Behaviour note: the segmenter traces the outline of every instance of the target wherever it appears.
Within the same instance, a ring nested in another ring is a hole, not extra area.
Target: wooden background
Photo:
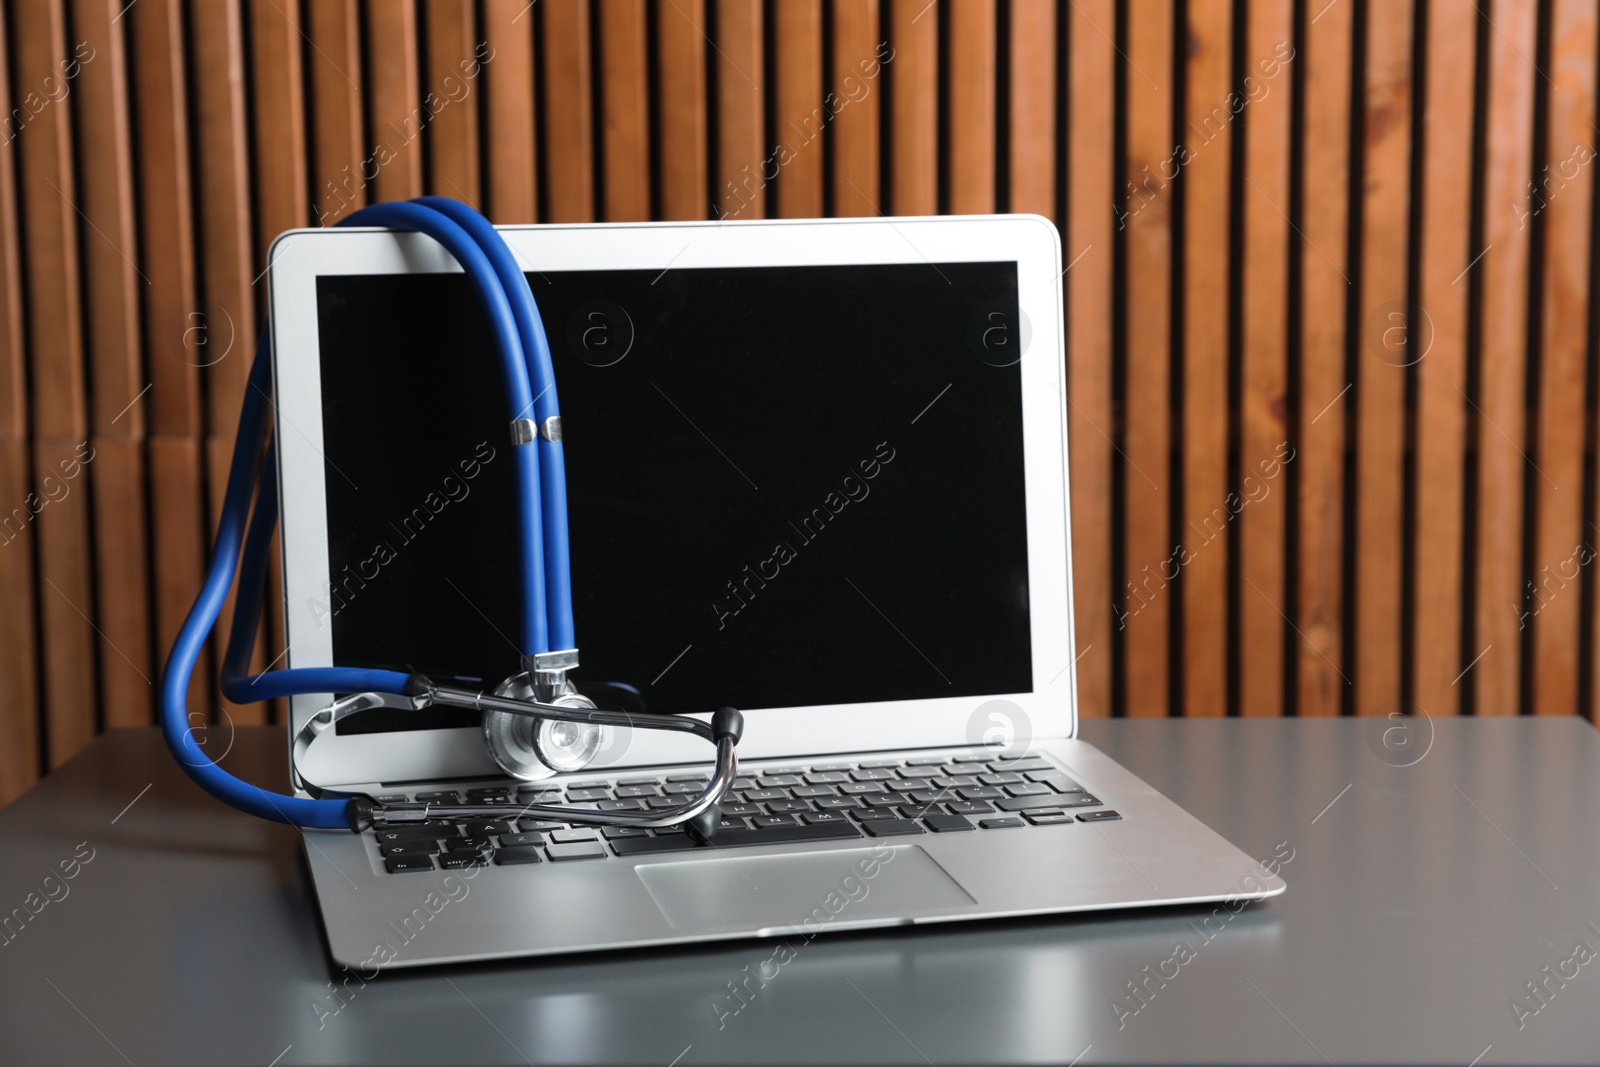
[[[1084,713],[1094,715],[1593,713],[1595,625],[1595,190],[1597,20],[1594,0],[765,0],[5,0],[0,33],[0,559],[0,803],[107,727],[150,723],[160,663],[201,577],[263,291],[263,250],[279,230],[334,220],[363,202],[434,192],[475,202],[501,222],[1032,211],[1055,218],[1065,246],[1078,650]],[[267,721],[271,707],[212,709],[238,723]]]

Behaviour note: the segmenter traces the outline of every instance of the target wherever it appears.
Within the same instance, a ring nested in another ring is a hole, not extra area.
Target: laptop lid
[[[746,712],[745,759],[965,744],[1014,744],[1075,733],[1059,245],[1054,226],[1037,216],[502,227],[531,281],[555,358],[567,462],[580,687],[603,704],[697,713],[730,703]],[[284,614],[289,666],[356,665],[420,671],[490,688],[517,669],[513,497],[506,404],[484,317],[455,261],[428,237],[371,230],[317,229],[283,234],[269,255],[284,562]],[[470,716],[436,710],[366,713],[314,745],[306,771],[325,784],[455,778],[494,773]],[[596,762],[614,767],[705,759],[709,752],[691,738],[620,731]],[[329,693],[292,699],[294,727],[333,698]]]

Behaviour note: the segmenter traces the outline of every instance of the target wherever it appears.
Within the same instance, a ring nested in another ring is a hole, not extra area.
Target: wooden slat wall
[[[1077,673],[1085,715],[1594,713],[1597,695],[1597,461],[1593,170],[1600,29],[1595,0],[1182,0],[262,0],[12,0],[0,31],[0,637],[0,802],[107,727],[151,722],[161,660],[201,578],[254,333],[265,310],[260,275],[271,239],[286,227],[332,223],[364,203],[434,192],[475,202],[504,222],[1033,211],[1055,222],[1062,236],[1077,632]],[[198,677],[193,708],[243,721],[275,721],[275,708],[221,708]],[[266,620],[258,662],[278,655],[277,619]]]

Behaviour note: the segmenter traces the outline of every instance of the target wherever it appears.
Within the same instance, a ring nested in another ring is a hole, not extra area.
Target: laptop
[[[556,365],[567,467],[579,689],[603,707],[694,714],[734,705],[745,715],[737,781],[709,845],[676,830],[573,827],[546,818],[361,833],[304,831],[304,847],[334,961],[367,969],[748,938],[800,938],[876,927],[1272,897],[1282,880],[1077,736],[1060,247],[1054,225],[1036,216],[966,217],[502,227],[540,306]],[[388,667],[490,688],[517,672],[514,489],[503,389],[485,318],[455,261],[428,237],[374,230],[313,229],[281,235],[270,254],[287,665]],[[386,797],[492,799],[651,811],[703,788],[712,748],[690,735],[612,730],[587,768],[531,782],[509,778],[490,760],[474,712],[371,708],[313,744],[301,768],[312,782]],[[291,735],[336,695],[293,697]]]

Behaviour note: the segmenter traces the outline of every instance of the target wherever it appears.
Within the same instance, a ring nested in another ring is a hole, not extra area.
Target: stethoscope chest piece
[[[534,717],[501,711],[485,710],[483,714],[483,733],[487,751],[498,766],[510,776],[533,782],[559,773],[578,771],[589,765],[609,740],[609,727],[590,723]],[[534,701],[577,709],[595,709],[595,703],[575,690],[562,671],[537,670],[512,677],[495,689],[495,695],[525,701]]]

